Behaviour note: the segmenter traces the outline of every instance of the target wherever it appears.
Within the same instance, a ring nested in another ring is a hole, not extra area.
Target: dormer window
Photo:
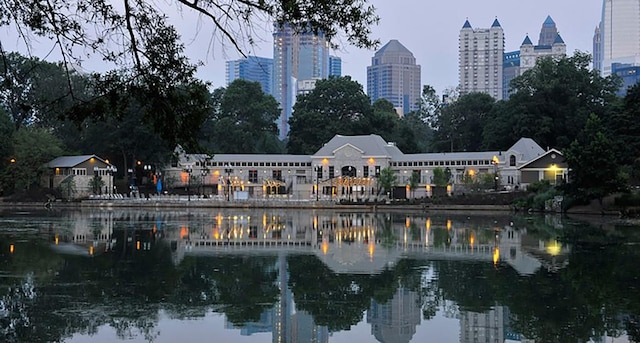
[[[515,155],[511,155],[510,158],[510,164],[508,165],[512,166],[516,166],[516,159]]]

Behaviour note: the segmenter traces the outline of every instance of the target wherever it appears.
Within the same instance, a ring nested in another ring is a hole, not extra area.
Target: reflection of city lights
[[[59,243],[59,238],[56,234],[54,241],[55,241],[55,245],[58,245]]]
[[[329,246],[327,241],[325,240],[324,239],[321,245],[321,248],[324,255],[326,255],[328,251]]]
[[[475,237],[472,235],[470,238],[470,243],[471,247],[473,247],[475,242]]]
[[[15,249],[13,244],[11,244],[10,247],[10,253],[13,254],[14,253],[14,249]]]
[[[220,233],[218,228],[214,228],[213,232],[213,236],[215,240],[221,239],[220,238]]]
[[[136,250],[140,250],[141,243],[142,242],[138,241],[136,243]]]
[[[318,225],[318,218],[319,217],[315,216],[313,218],[313,228],[314,230],[317,229]]]
[[[452,227],[451,220],[449,219],[447,219],[446,226],[447,230],[451,230],[451,225]]]
[[[558,242],[554,240],[554,241],[546,245],[546,250],[550,255],[555,256],[559,255],[561,251],[562,245]]]
[[[499,247],[498,249],[497,245],[494,249],[493,256],[493,261],[494,265],[497,264],[498,261],[500,257]]]
[[[405,227],[408,228],[410,227],[410,218],[408,217],[406,217],[405,222]]]
[[[431,225],[431,221],[430,218],[427,218],[426,223],[425,225],[427,230],[430,230]]]
[[[368,248],[369,255],[372,260],[373,258],[373,257],[375,249],[375,245],[373,243],[369,243]]]
[[[92,257],[94,253],[94,248],[95,247],[91,246],[89,248],[89,253]]]
[[[182,226],[180,232],[180,238],[183,239],[189,235],[189,233],[188,229],[184,226]]]

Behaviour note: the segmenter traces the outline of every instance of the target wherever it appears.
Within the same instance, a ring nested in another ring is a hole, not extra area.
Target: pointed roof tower
[[[500,27],[501,27],[501,26],[497,18],[496,18],[493,23],[492,22],[491,28]]]
[[[528,35],[527,34],[524,40],[521,45],[521,46],[528,45],[533,45],[531,40],[530,39]]]
[[[561,34],[558,34],[555,39],[553,43],[554,44],[565,44],[565,43],[561,36],[559,35]]]
[[[554,42],[558,33],[557,29],[556,24],[553,20],[550,15],[548,15],[542,25],[538,41],[538,45],[543,46],[551,46]]]
[[[468,18],[463,25],[462,29],[471,28],[472,28],[472,27],[469,21],[468,22]]]
[[[556,24],[553,19],[552,19],[550,15],[548,15],[543,23],[543,27],[555,27],[556,25]]]

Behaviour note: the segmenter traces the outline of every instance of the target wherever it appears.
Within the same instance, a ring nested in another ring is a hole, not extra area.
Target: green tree
[[[607,129],[607,136],[611,141],[615,148],[615,160],[627,170],[635,184],[640,183],[640,85],[636,84],[628,89],[626,96],[620,101],[620,105],[608,115],[603,123]]]
[[[433,184],[439,187],[441,187],[449,185],[451,180],[451,172],[449,168],[443,169],[439,167],[437,167],[433,169],[433,181],[432,179]]]
[[[210,147],[213,152],[222,153],[274,153],[279,151],[268,151],[278,146],[267,142],[274,142],[277,138],[278,131],[275,122],[280,113],[277,101],[270,95],[264,94],[259,83],[247,81],[242,79],[237,79],[226,88],[216,90],[213,95],[213,110],[202,132],[208,142],[202,144]]]
[[[535,66],[510,82],[513,92],[504,108],[507,112],[494,115],[489,119],[493,128],[487,132],[485,146],[493,146],[495,137],[505,136],[510,137],[511,145],[521,137],[530,137],[543,147],[567,148],[585,125],[589,114],[593,113],[604,118],[611,109],[610,105],[616,101],[615,91],[619,88],[619,80],[616,76],[601,77],[599,72],[590,68],[591,56],[578,51],[572,56],[553,59],[549,57],[538,59]],[[506,120],[506,123],[499,123],[500,120]]]
[[[436,124],[437,128],[434,137],[432,146],[435,151],[479,151],[482,143],[482,134],[487,121],[488,116],[495,104],[495,100],[490,95],[483,93],[470,93],[462,96],[455,102],[442,108],[437,117]]]
[[[73,70],[66,70],[62,63],[52,63],[33,57],[25,57],[18,53],[2,54],[3,61],[0,65],[0,101],[8,111],[16,129],[29,125],[33,125],[55,129],[66,111],[79,101],[87,101],[89,97],[88,78],[77,73]]]
[[[291,154],[313,154],[337,134],[348,135],[370,134],[372,129],[368,124],[372,112],[372,108],[369,97],[365,94],[362,86],[348,76],[343,77],[332,77],[326,80],[319,80],[311,92],[298,97],[293,109],[293,114],[289,121],[290,128],[288,136],[287,150]]]
[[[47,171],[46,163],[56,157],[63,155],[64,151],[61,142],[48,131],[40,128],[27,128],[16,131],[13,137],[13,143],[15,155],[15,162],[10,167],[16,189],[29,189],[32,185],[37,185],[40,180],[41,175]]]
[[[416,171],[413,171],[411,175],[409,180],[409,184],[412,196],[413,198],[415,195],[415,191],[417,188],[420,182],[420,173]]]
[[[397,183],[397,177],[393,171],[390,167],[385,167],[380,171],[380,175],[378,178],[378,195],[382,190],[393,195],[393,189]]]
[[[569,194],[583,200],[598,199],[601,203],[604,196],[623,189],[625,182],[620,173],[620,166],[612,158],[615,154],[614,146],[606,135],[604,127],[601,121],[595,114],[591,114],[585,126],[578,136],[564,152],[565,158],[569,166],[569,182],[566,186]]]
[[[89,186],[91,189],[93,194],[97,195],[100,194],[105,184],[101,176],[97,175],[95,175],[89,182]]]
[[[398,148],[405,153],[420,153],[429,151],[432,138],[433,138],[434,131],[425,120],[418,112],[410,112],[402,117],[400,120],[394,135],[394,140],[397,144]]]

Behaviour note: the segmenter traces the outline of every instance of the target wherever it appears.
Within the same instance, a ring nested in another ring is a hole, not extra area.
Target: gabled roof
[[[548,155],[553,153],[559,156],[563,156],[562,153],[554,148],[551,149],[538,156],[537,157],[530,160],[526,163],[517,168],[519,169],[523,169]]]
[[[464,23],[462,28],[464,29],[467,28],[472,28],[472,27],[469,21],[467,20],[469,19],[465,20],[465,23]]]
[[[71,168],[76,166],[92,158],[94,158],[106,164],[110,164],[101,158],[95,155],[80,155],[78,156],[62,156],[58,157],[51,161],[47,163],[47,167],[52,168]]]
[[[497,18],[496,18],[492,24],[491,26],[492,28],[495,27],[501,27],[501,26]]]
[[[382,157],[399,157],[404,155],[395,145],[388,143],[379,135],[372,134],[370,135],[348,136],[336,135],[319,150],[312,157],[324,157],[333,156],[335,151],[347,145],[352,146],[362,151],[363,156]]]
[[[544,149],[541,148],[533,139],[529,138],[520,138],[515,144],[508,149],[508,151],[512,151],[521,154],[522,161],[530,161],[537,158],[545,153]]]
[[[389,52],[399,52],[403,53],[412,54],[411,51],[410,51],[397,40],[396,39],[392,39],[374,54],[377,55],[383,54]]]
[[[527,34],[524,40],[521,45],[523,46],[524,45],[533,45],[531,40],[530,39],[528,35]]]
[[[561,34],[558,34],[555,39],[553,43],[554,44],[565,44],[565,43],[561,36],[559,35]]]

